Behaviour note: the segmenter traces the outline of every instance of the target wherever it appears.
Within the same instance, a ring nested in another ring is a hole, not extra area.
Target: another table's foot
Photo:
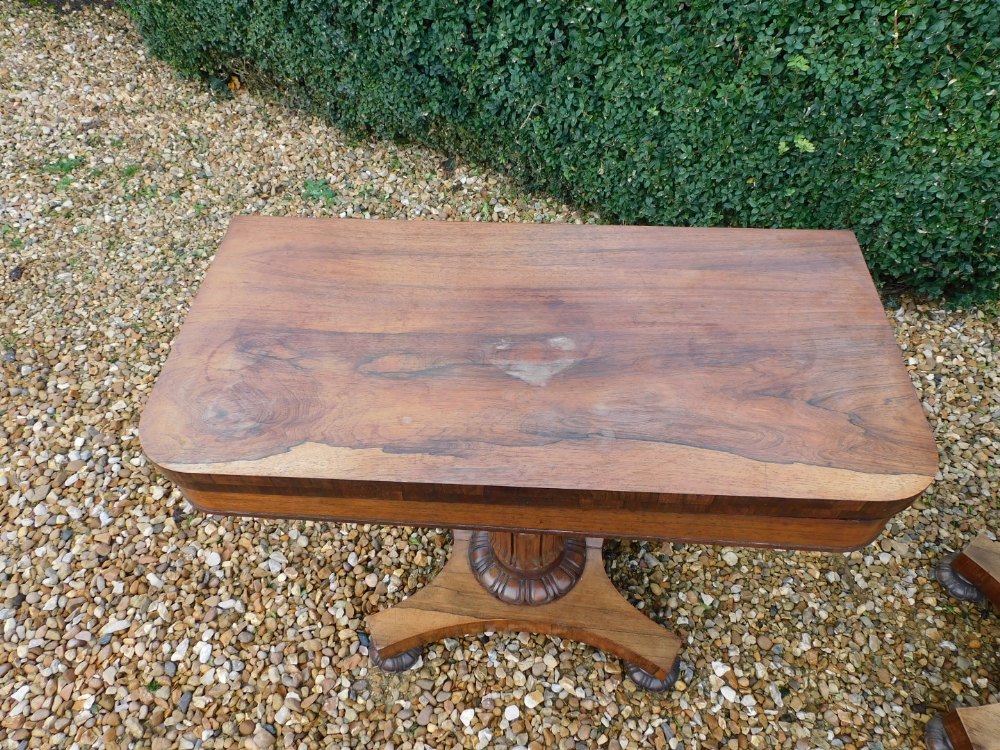
[[[629,677],[641,688],[651,692],[663,692],[673,687],[678,679],[680,671],[680,662],[679,658],[664,679],[660,679],[638,666],[626,661],[623,664]]]
[[[945,715],[932,718],[925,727],[925,743],[928,750],[1000,750],[1000,704],[988,704],[983,706],[958,708]]]
[[[469,553],[471,531],[456,531],[452,556],[437,578],[400,604],[369,616],[368,623],[373,648],[384,664],[389,664],[391,659],[443,638],[477,634],[487,631],[526,631],[550,634],[583,642],[619,657],[628,664],[629,673],[641,687],[652,690],[665,690],[676,681],[680,641],[674,634],[649,619],[621,596],[605,573],[601,553],[602,539],[587,539],[586,559],[577,582],[557,599],[541,605],[513,604],[499,600],[482,586],[474,574]]]
[[[953,566],[958,554],[947,557],[940,561],[935,568],[935,576],[939,582],[951,596],[959,600],[980,603],[985,600],[985,595],[975,584],[960,573]]]
[[[927,724],[925,728],[924,740],[927,750],[955,750],[949,738],[941,717],[935,715]]]
[[[936,570],[938,578],[948,591],[954,596],[980,602],[988,600],[1000,609],[1000,542],[992,541],[985,533],[981,533],[957,555],[941,563]]]

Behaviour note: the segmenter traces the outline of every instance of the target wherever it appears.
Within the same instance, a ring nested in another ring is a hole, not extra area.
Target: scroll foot
[[[386,672],[393,673],[405,671],[415,666],[421,655],[421,648],[416,647],[393,656],[383,658],[373,642],[369,647],[369,657],[373,665]]]
[[[935,569],[935,576],[939,582],[951,596],[959,600],[980,603],[986,600],[984,593],[969,580],[954,568],[953,563],[958,555],[953,555],[938,563]]]
[[[672,688],[678,679],[680,671],[680,660],[678,659],[664,678],[658,678],[636,665],[626,661],[622,662],[630,679],[639,687],[650,692],[663,692]]]
[[[927,750],[955,750],[951,742],[941,717],[935,715],[927,724],[925,728],[924,740]]]

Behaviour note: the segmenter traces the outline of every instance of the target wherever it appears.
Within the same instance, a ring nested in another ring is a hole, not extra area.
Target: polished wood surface
[[[952,562],[953,569],[970,581],[991,601],[994,606],[1000,608],[1000,542],[993,541],[985,534],[979,534]]]
[[[956,709],[944,717],[944,725],[950,742],[954,750],[1000,750],[1000,704],[991,704],[983,706]]]
[[[843,549],[862,545],[931,481],[938,463],[933,441],[854,237],[850,232],[399,222],[242,217],[234,220],[145,409],[140,429],[145,452],[205,511],[271,515]]]
[[[539,607],[509,604],[498,600],[480,586],[471,573],[469,562],[470,531],[456,531],[451,558],[437,577],[400,604],[366,617],[370,634],[381,658],[386,659],[438,640],[490,631],[526,631],[550,634],[587,643],[624,659],[658,678],[665,678],[673,667],[681,648],[677,637],[638,611],[621,596],[606,575],[601,556],[601,539],[588,539],[586,564],[579,582],[566,594],[550,604]]]

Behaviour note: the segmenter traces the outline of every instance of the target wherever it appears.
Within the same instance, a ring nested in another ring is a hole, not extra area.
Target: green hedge
[[[186,73],[225,77],[231,70],[252,70],[343,125],[456,150],[468,158],[512,170],[531,185],[599,209],[607,220],[653,224],[853,228],[880,283],[899,283],[921,294],[964,302],[996,298],[1000,289],[998,226],[998,147],[1000,143],[1000,4],[995,0],[912,0],[908,2],[781,0],[735,3],[722,0],[551,2],[547,0],[340,0],[123,0],[153,51]]]

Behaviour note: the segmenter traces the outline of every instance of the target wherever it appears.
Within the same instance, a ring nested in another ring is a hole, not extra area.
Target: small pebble
[[[266,731],[259,730],[252,736],[252,746],[258,750],[269,750],[274,747],[276,741],[274,736]]]

